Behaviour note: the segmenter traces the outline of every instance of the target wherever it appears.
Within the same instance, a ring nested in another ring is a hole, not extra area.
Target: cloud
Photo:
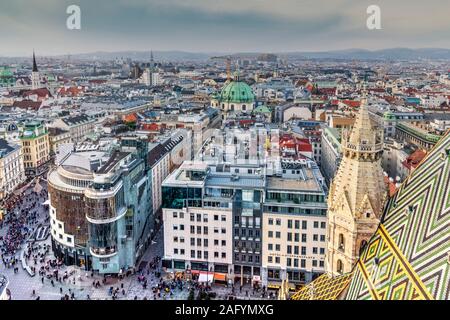
[[[423,47],[437,46],[450,47],[447,32],[450,28],[450,21],[447,17],[450,7],[450,0],[429,0],[425,2],[416,0],[201,0],[34,0],[0,1],[0,30],[3,30],[0,54],[28,54],[33,47],[46,54],[108,50],[167,50],[206,51],[279,51],[328,50],[360,47],[372,49],[396,46]],[[66,7],[71,4],[79,4],[82,12],[82,30],[70,31],[65,28]],[[366,27],[366,7],[374,3],[381,7],[383,30],[369,31]]]

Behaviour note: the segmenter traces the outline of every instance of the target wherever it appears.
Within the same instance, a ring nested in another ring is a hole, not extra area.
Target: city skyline
[[[233,1],[171,0],[98,1],[94,4],[83,0],[67,1],[43,0],[31,3],[21,0],[7,4],[0,4],[0,27],[5,30],[0,51],[0,56],[28,56],[31,46],[43,55],[75,54],[100,51],[121,51],[128,50],[145,51],[153,48],[163,51],[182,50],[188,52],[282,52],[339,50],[357,48],[373,50],[402,47],[415,48],[450,48],[450,42],[444,35],[450,24],[445,14],[450,7],[450,3],[439,0],[434,0],[426,2],[400,0],[394,3],[366,1],[359,1],[356,5],[353,1],[342,0],[331,3],[287,0],[276,4],[268,0],[239,2]],[[69,5],[78,5],[81,10],[81,30],[69,30],[66,26],[67,15],[66,10]],[[381,30],[369,30],[366,25],[367,7],[374,4],[381,9]]]

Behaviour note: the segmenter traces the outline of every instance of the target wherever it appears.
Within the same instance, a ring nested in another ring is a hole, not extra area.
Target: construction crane
[[[225,60],[226,62],[227,82],[229,82],[231,81],[231,61],[232,57],[230,56],[215,56],[210,58],[212,60],[221,60],[221,61]]]

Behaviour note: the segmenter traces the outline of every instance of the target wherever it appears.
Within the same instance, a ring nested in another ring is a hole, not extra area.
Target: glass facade
[[[88,198],[85,199],[86,209],[86,216],[92,219],[98,220],[105,219],[110,219],[116,217],[117,213],[124,205],[124,201],[123,188],[121,188],[117,194],[113,197],[107,198],[102,198],[98,199]]]
[[[96,254],[111,254],[117,252],[117,226],[115,221],[111,223],[101,224],[94,224],[90,223],[89,228],[90,244],[92,252]]]
[[[74,244],[85,247],[88,237],[88,231],[87,222],[85,218],[85,212],[84,195],[82,194],[64,191],[54,188],[50,182],[48,187],[51,204],[55,209],[56,215],[56,219],[64,222],[64,232],[74,236]]]
[[[163,186],[162,188],[163,208],[176,209],[181,209],[184,207],[202,207],[202,188],[182,187],[175,187]]]

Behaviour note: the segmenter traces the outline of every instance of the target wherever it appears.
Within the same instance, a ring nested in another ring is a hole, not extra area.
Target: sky
[[[359,48],[372,50],[397,47],[420,48],[450,48],[450,20],[448,16],[450,9],[450,0],[234,0],[0,0],[0,56],[28,56],[34,47],[38,55],[72,54],[100,51],[125,51],[129,50],[144,51],[164,51],[175,50],[195,52],[268,52],[324,51]],[[67,15],[66,10],[69,5],[78,5],[81,10],[81,30],[69,30],[66,26]],[[369,30],[366,25],[368,15],[366,11],[369,5],[378,5],[381,10],[381,30]]]

